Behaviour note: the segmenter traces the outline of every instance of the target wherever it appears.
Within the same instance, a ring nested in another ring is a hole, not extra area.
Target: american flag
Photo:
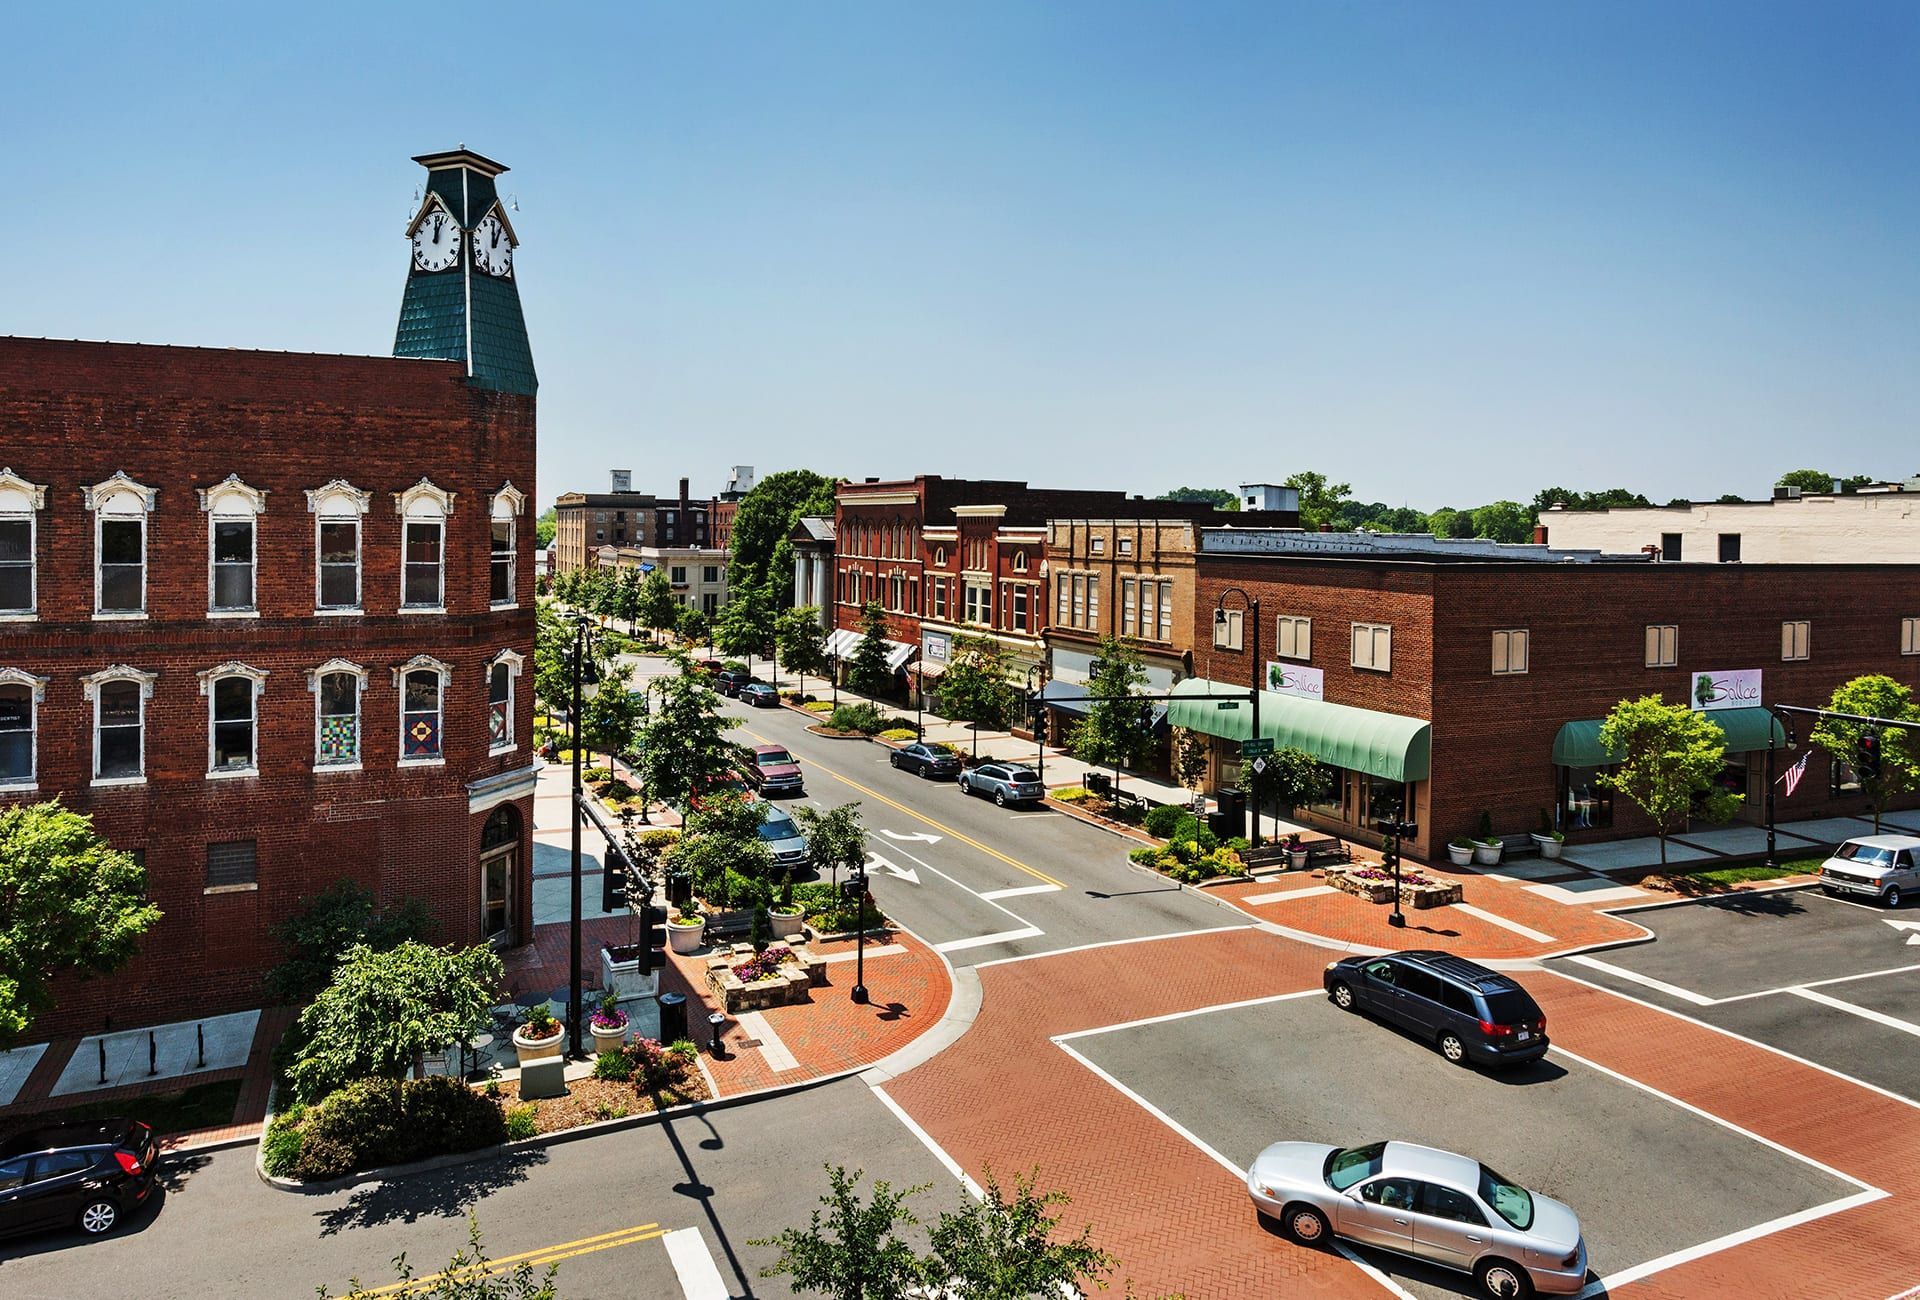
[[[1791,798],[1804,776],[1812,753],[1810,749],[1777,780],[1784,783],[1786,796]]]

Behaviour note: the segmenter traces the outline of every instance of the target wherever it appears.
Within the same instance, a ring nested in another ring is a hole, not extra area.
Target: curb
[[[1049,796],[1043,796],[1042,804],[1055,811],[1069,816],[1076,820],[1133,843],[1137,846],[1150,846],[1164,843],[1142,833],[1136,833],[1128,828],[1115,825],[1084,812],[1067,803],[1056,800]]]

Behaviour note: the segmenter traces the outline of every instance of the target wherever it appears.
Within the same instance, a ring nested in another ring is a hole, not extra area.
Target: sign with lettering
[[[1693,672],[1690,704],[1695,711],[1709,711],[1737,708],[1758,707],[1762,705],[1762,669]]]
[[[923,638],[922,656],[931,661],[945,661],[949,658],[950,638],[945,634],[926,633]]]
[[[1269,661],[1267,668],[1267,690],[1319,701],[1323,699],[1324,672],[1320,669],[1276,661]]]

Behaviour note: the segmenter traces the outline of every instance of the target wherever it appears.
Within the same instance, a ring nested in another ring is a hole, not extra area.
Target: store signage
[[[943,634],[927,633],[923,639],[923,654],[926,659],[937,661],[945,661],[949,658],[950,638]]]
[[[1323,700],[1324,670],[1288,663],[1269,661],[1267,668],[1267,689],[1273,692],[1297,696],[1318,701]]]
[[[1710,711],[1736,708],[1757,707],[1762,704],[1762,669],[1696,672],[1692,675],[1691,706],[1695,711]]]

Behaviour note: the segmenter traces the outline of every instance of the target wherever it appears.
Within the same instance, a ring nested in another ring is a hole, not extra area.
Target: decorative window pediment
[[[358,489],[345,480],[336,479],[317,489],[306,490],[310,514],[331,517],[348,517],[367,514],[373,493]]]
[[[429,655],[421,654],[392,669],[395,687],[403,686],[407,674],[417,671],[434,671],[441,679],[443,684],[452,676],[451,666]]]
[[[426,520],[444,519],[452,514],[456,494],[439,488],[423,476],[415,485],[394,495],[396,512],[404,518]]]
[[[458,221],[442,197],[437,193],[429,191],[423,201],[419,211],[406,229],[406,235],[410,240],[423,221],[436,210],[444,214],[457,225]]]
[[[512,649],[503,649],[488,661],[487,668],[489,675],[495,666],[505,665],[514,677],[521,676],[525,662],[525,657]]]
[[[369,672],[365,667],[342,658],[335,657],[310,670],[308,675],[310,692],[318,693],[321,680],[328,676],[344,673],[357,679],[359,691],[364,692],[369,678]]]
[[[0,668],[0,686],[24,686],[31,690],[34,702],[39,703],[44,701],[45,687],[49,679],[45,677],[36,676],[15,668]]]
[[[515,519],[524,511],[527,499],[525,494],[519,491],[509,479],[492,497],[491,517],[495,519]]]
[[[19,513],[44,509],[46,486],[32,483],[14,473],[10,468],[0,469],[0,513]]]
[[[210,488],[199,488],[200,507],[204,511],[218,515],[259,515],[266,510],[266,492],[252,487],[241,480],[237,474],[230,474],[224,481]]]
[[[86,509],[112,515],[143,515],[155,509],[156,489],[140,484],[122,471],[117,471],[109,479],[83,490]]]
[[[264,693],[264,685],[268,672],[237,661],[229,661],[212,668],[200,671],[197,675],[200,683],[200,693],[204,696],[208,694],[214,681],[229,677],[244,677],[253,683],[255,697]]]
[[[126,664],[117,664],[80,678],[84,698],[90,701],[96,699],[98,688],[103,684],[115,681],[132,681],[140,684],[142,699],[151,699],[158,673],[141,670]]]

